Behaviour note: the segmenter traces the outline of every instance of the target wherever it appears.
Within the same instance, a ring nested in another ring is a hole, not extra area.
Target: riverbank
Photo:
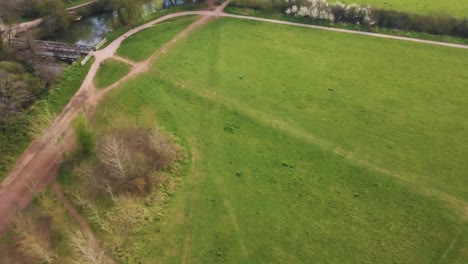
[[[0,158],[0,179],[7,174],[21,154],[36,137],[30,133],[31,124],[45,122],[44,127],[48,125],[51,120],[43,120],[39,122],[38,119],[46,117],[41,114],[47,113],[51,114],[50,118],[59,112],[63,108],[76,92],[88,71],[93,61],[88,62],[85,66],[81,66],[78,61],[67,67],[64,72],[55,85],[50,88],[48,94],[39,100],[32,106],[21,114],[17,121],[6,131],[0,131],[0,151],[2,155]],[[142,19],[137,26],[139,26],[170,14],[186,11],[190,11],[207,8],[207,4],[187,4],[156,12]],[[121,27],[106,34],[108,41],[103,48],[125,33],[129,31],[131,27]]]

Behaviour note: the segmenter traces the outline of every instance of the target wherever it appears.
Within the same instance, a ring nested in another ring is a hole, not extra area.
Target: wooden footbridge
[[[13,38],[11,41],[11,45],[30,45],[34,53],[41,56],[57,57],[64,60],[75,60],[80,57],[87,55],[93,51],[93,47],[84,45],[80,45],[65,43],[49,41],[34,40],[20,39]]]

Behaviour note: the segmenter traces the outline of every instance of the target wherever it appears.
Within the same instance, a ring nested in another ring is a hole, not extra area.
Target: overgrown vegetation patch
[[[136,124],[121,116],[113,120],[111,126],[90,125],[83,116],[74,122],[82,125],[75,125],[75,133],[79,147],[77,152],[67,160],[60,173],[59,179],[69,197],[90,222],[98,236],[105,239],[101,240],[104,248],[118,260],[126,263],[131,262],[136,258],[137,249],[133,243],[137,234],[149,226],[154,225],[162,219],[168,197],[174,193],[179,180],[178,176],[182,173],[181,166],[185,163],[186,157],[185,150],[178,145],[176,139],[166,132],[151,125]],[[89,145],[90,137],[95,141],[95,147],[90,151]],[[94,131],[92,137],[82,131]],[[92,130],[83,127],[93,127]]]
[[[43,130],[52,120],[56,114],[58,114],[69,101],[79,88],[87,73],[94,59],[93,59],[84,66],[81,66],[78,62],[68,67],[58,79],[55,84],[53,84],[48,92],[40,96],[38,101],[25,110],[21,111],[12,122],[5,126],[0,125],[0,161],[0,178],[5,175],[19,156],[25,150],[32,140],[41,135]]]
[[[37,195],[33,204],[18,216],[10,232],[0,240],[0,260],[4,263],[108,263],[108,256],[94,243],[90,237],[81,230],[75,219],[72,218],[66,210],[61,201],[57,199],[50,189]]]

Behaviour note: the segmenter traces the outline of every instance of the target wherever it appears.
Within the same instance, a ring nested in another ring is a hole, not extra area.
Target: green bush
[[[77,117],[73,122],[73,127],[75,135],[76,141],[78,147],[78,151],[81,153],[88,154],[93,152],[95,144],[95,136],[93,131],[89,128],[88,123],[86,116],[82,114]]]

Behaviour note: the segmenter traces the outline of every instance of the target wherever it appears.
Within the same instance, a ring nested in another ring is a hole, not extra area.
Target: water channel
[[[94,46],[98,43],[110,32],[115,29],[116,25],[118,25],[118,12],[100,12],[84,17],[77,21],[74,21],[66,31],[48,38],[47,40],[84,45]],[[158,7],[157,0],[153,0],[142,6],[143,11],[141,15],[146,16],[153,14],[161,9]],[[171,2],[169,0],[165,0],[163,3],[162,8],[167,8],[171,6]],[[174,4],[178,5],[183,4],[183,0],[176,0]]]

